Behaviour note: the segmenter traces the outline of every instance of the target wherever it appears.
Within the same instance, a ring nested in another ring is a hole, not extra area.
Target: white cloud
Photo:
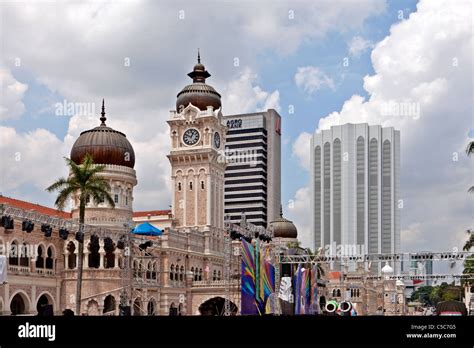
[[[373,43],[369,40],[362,38],[364,37],[358,36],[354,36],[348,44],[348,48],[350,56],[358,57],[365,51],[368,49],[373,47]]]
[[[75,1],[56,3],[2,3],[3,23],[2,58],[6,67],[12,69],[16,58],[21,58],[22,66],[15,69],[23,69],[41,86],[71,102],[99,103],[102,97],[106,98],[107,124],[126,133],[137,154],[136,166],[139,183],[135,191],[136,198],[134,205],[136,209],[166,208],[169,201],[169,163],[165,156],[169,142],[165,121],[174,105],[177,92],[190,81],[186,75],[195,63],[196,48],[200,46],[202,61],[213,76],[207,81],[223,95],[223,108],[225,113],[249,112],[271,108],[280,109],[280,90],[264,90],[258,82],[256,71],[256,61],[262,52],[285,54],[294,53],[303,41],[320,39],[331,30],[347,31],[359,28],[368,17],[381,13],[385,7],[385,1],[367,0],[363,6],[351,2],[331,3],[297,2],[261,2],[254,4],[255,10],[249,12],[248,4],[208,2],[213,6],[188,2],[184,5],[151,1],[134,2],[125,1],[115,2]],[[63,139],[52,140],[42,153],[37,153],[38,158],[60,158],[69,154],[70,148],[80,132],[98,124],[98,117],[75,116],[70,119],[67,133]],[[40,187],[44,186],[34,170],[23,170],[24,179],[15,183],[15,171],[5,168],[2,174],[2,186],[19,198],[31,197],[27,182]],[[21,88],[17,88],[10,102],[1,101],[2,108],[17,111],[7,113],[16,117],[23,112]],[[28,151],[18,141],[11,143],[12,150]],[[51,201],[38,194],[32,200],[46,203]],[[236,58],[240,61],[241,68],[233,66]],[[294,12],[294,18],[289,18],[289,10]],[[18,133],[18,140],[28,135]],[[63,163],[57,163],[58,168],[65,168]]]
[[[1,92],[0,97],[0,120],[13,119],[19,118],[25,111],[25,107],[22,101],[24,95],[28,88],[27,85],[19,82],[14,78],[9,69],[2,69],[0,66],[0,88]]]
[[[40,129],[27,133],[17,133],[14,128],[6,127],[0,127],[1,140],[0,143],[0,153],[2,153],[2,162],[0,176],[0,192],[5,193],[5,192],[14,193],[21,192],[21,197],[36,202],[44,200],[53,203],[52,197],[49,198],[44,189],[60,176],[66,175],[67,173],[63,157],[67,152],[62,141],[49,131],[44,129]],[[49,154],[55,154],[53,157]]]
[[[409,19],[392,26],[390,35],[376,45],[371,55],[375,75],[364,77],[364,87],[370,98],[354,95],[345,102],[339,112],[334,112],[319,120],[318,129],[327,129],[332,125],[365,122],[387,126],[393,126],[401,131],[401,195],[404,205],[401,215],[403,235],[402,250],[450,250],[454,247],[460,247],[465,239],[465,230],[472,226],[472,197],[466,192],[472,183],[473,160],[465,155],[464,150],[468,140],[467,133],[472,127],[473,102],[472,97],[472,21],[471,4],[467,1],[450,2],[421,0],[417,6],[417,12],[410,15]],[[394,108],[387,114],[382,114],[389,104],[403,107],[403,103],[412,103],[419,108],[419,114],[397,115]],[[302,220],[297,222],[305,225],[310,217],[301,214]]]
[[[310,170],[310,143],[312,135],[306,132],[302,132],[292,144],[292,155],[297,158],[301,167],[308,171]]]
[[[298,67],[297,71],[295,74],[294,79],[297,87],[301,89],[309,95],[313,94],[317,91],[325,87],[335,90],[334,81],[328,76],[318,68],[313,66],[307,66],[303,67]]]
[[[280,110],[279,99],[279,91],[267,92],[262,90],[260,86],[255,85],[258,76],[249,69],[251,68],[246,68],[237,79],[229,83],[229,84],[223,91],[223,102],[222,100],[224,114],[233,114],[249,112],[263,111],[272,108],[278,111]]]
[[[310,205],[310,197],[311,193],[309,187],[302,187],[296,191],[294,198],[290,201],[288,207],[287,218],[293,221],[298,231],[298,239],[301,243],[301,247],[310,247],[314,252],[313,237],[311,231],[311,219],[308,219],[308,208]]]

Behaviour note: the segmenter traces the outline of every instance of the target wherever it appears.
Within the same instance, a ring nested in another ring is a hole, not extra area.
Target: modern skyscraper
[[[225,149],[228,162],[225,172],[225,212],[233,223],[238,223],[244,212],[248,221],[256,225],[267,227],[268,223],[278,218],[281,200],[281,117],[274,109],[266,110],[268,111],[246,114],[223,116],[228,129]]]
[[[316,250],[322,246],[333,255],[337,252],[352,250],[363,254],[386,253],[395,253],[400,251],[400,231],[398,202],[399,198],[400,142],[400,132],[391,127],[385,128],[377,125],[373,126],[364,123],[334,126],[313,135],[311,144],[312,192],[312,225],[314,233],[314,245]],[[375,272],[380,269],[379,265],[371,265]]]

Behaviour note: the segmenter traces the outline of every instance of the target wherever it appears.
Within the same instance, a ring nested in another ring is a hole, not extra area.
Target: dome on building
[[[392,274],[394,271],[392,267],[387,263],[386,263],[384,267],[383,267],[381,271],[383,272],[381,273],[388,274]]]
[[[75,163],[80,164],[87,153],[93,156],[94,163],[101,164],[121,165],[133,168],[135,163],[135,156],[133,148],[125,134],[106,126],[105,108],[103,100],[102,106],[101,123],[99,126],[89,130],[83,131],[75,142],[71,150],[70,157]]]
[[[188,106],[190,103],[197,107],[202,111],[206,110],[208,106],[212,106],[215,110],[221,108],[221,95],[211,86],[205,83],[206,79],[211,76],[200,61],[200,56],[198,51],[198,62],[194,67],[192,72],[187,75],[193,79],[193,83],[184,87],[177,95],[176,108],[177,111]]]
[[[283,217],[282,207],[280,207],[280,217],[275,220],[270,222],[270,228],[273,229],[274,238],[297,238],[297,230],[295,226],[292,221],[288,220]]]

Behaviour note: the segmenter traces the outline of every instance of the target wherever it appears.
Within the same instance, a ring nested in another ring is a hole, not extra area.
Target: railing
[[[30,267],[28,266],[24,266],[10,265],[9,264],[8,269],[11,272],[24,274],[22,273],[30,273]]]
[[[37,268],[36,271],[36,273],[44,275],[55,275],[55,271],[52,269]]]
[[[225,287],[226,285],[226,280],[217,280],[215,281],[206,280],[202,281],[194,281],[192,284],[193,287],[215,287],[213,288],[220,287]],[[231,280],[230,282],[230,286],[237,286],[239,285],[239,281],[237,280]]]

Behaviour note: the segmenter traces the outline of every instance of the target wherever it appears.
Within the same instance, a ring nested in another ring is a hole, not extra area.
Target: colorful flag
[[[318,277],[317,279],[318,271],[318,265],[314,265],[312,268],[311,273],[311,296],[310,300],[311,304],[310,309],[310,314],[319,314],[320,312],[318,294],[318,287],[317,283]]]
[[[258,305],[256,301],[255,262],[254,248],[251,244],[244,240],[242,240],[242,252],[241,275],[241,315],[255,315],[259,314]]]
[[[295,304],[295,315],[297,315],[301,314],[301,292],[302,274],[302,270],[301,265],[298,265],[298,268],[296,273],[294,277],[294,281],[295,297],[294,296]]]

